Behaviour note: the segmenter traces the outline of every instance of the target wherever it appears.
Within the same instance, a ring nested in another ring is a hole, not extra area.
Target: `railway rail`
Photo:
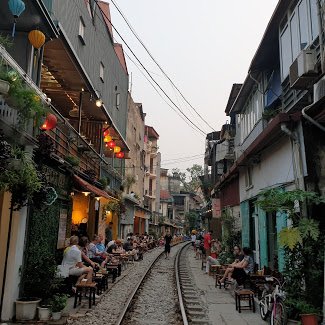
[[[188,269],[186,253],[190,243],[175,245],[171,252],[175,253],[170,257],[174,260],[172,264],[163,258],[164,254],[163,251],[150,265],[140,280],[131,293],[115,325],[142,324],[167,324],[166,317],[172,317],[172,324],[176,325],[209,324],[205,314],[204,310],[200,305],[200,301],[195,286],[192,282],[190,273]],[[152,314],[148,309],[153,305],[155,315],[154,320]],[[174,299],[175,303],[175,307],[171,310],[170,301]],[[155,305],[157,298],[160,304],[159,307],[165,307],[155,309]],[[158,316],[162,309],[165,314]],[[140,307],[134,308],[138,303]],[[151,292],[157,293],[156,297]],[[164,282],[169,280],[169,284]],[[166,301],[170,304],[166,306]]]

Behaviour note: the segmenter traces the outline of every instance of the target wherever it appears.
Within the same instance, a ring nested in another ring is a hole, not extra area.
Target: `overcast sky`
[[[120,8],[144,43],[161,66],[179,88],[187,99],[214,129],[218,130],[228,120],[224,112],[232,84],[243,82],[247,74],[248,68],[278,1],[274,0],[235,0],[231,1],[211,0],[114,0]],[[196,163],[203,165],[203,156],[205,144],[205,137],[188,126],[159,96],[133,63],[127,58],[130,79],[132,73],[132,97],[137,102],[142,102],[144,110],[147,114],[146,124],[154,127],[160,136],[159,145],[162,156],[162,167],[171,169],[177,167],[184,170]],[[206,133],[213,131],[189,108],[162,75],[158,68],[145,52],[111,3],[112,21],[129,45],[156,80],[188,117]],[[171,159],[195,156],[182,162],[172,162]],[[122,42],[117,34],[113,32],[117,42]],[[124,44],[125,52],[130,55]]]

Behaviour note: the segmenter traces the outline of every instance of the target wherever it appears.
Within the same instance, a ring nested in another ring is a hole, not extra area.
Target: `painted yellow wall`
[[[73,197],[72,219],[72,224],[80,224],[81,220],[84,218],[88,218],[89,208],[89,196],[87,197],[83,195],[85,194],[80,193],[76,193]]]

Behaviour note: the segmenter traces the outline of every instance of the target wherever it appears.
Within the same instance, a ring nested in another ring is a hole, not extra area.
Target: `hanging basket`
[[[0,94],[7,95],[9,91],[10,87],[10,83],[4,80],[0,79]]]

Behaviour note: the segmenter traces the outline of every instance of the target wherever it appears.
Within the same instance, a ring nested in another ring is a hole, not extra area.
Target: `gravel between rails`
[[[76,319],[72,318],[68,318],[68,324],[79,325],[111,325],[115,324],[129,296],[136,285],[146,271],[151,262],[162,252],[162,248],[158,248],[149,252],[144,255],[144,260],[140,262],[135,262],[134,266],[129,266],[130,270],[126,270],[126,274],[124,277],[122,271],[122,278],[106,293],[102,295],[100,300],[93,309],[88,312],[83,316]],[[182,245],[182,244],[172,247],[173,255]],[[173,258],[171,256],[169,260],[162,259],[167,262],[172,263]],[[157,297],[160,301],[164,299],[163,297]],[[174,291],[174,285],[171,290]]]
[[[125,325],[161,324],[171,324],[175,325],[179,324],[183,324],[178,305],[178,298],[175,277],[174,261],[178,251],[183,245],[178,245],[180,246],[173,247],[169,258],[167,259],[163,256],[158,260],[153,268],[150,272],[145,280],[145,283],[139,289],[136,295],[131,308],[127,314],[122,324]]]

